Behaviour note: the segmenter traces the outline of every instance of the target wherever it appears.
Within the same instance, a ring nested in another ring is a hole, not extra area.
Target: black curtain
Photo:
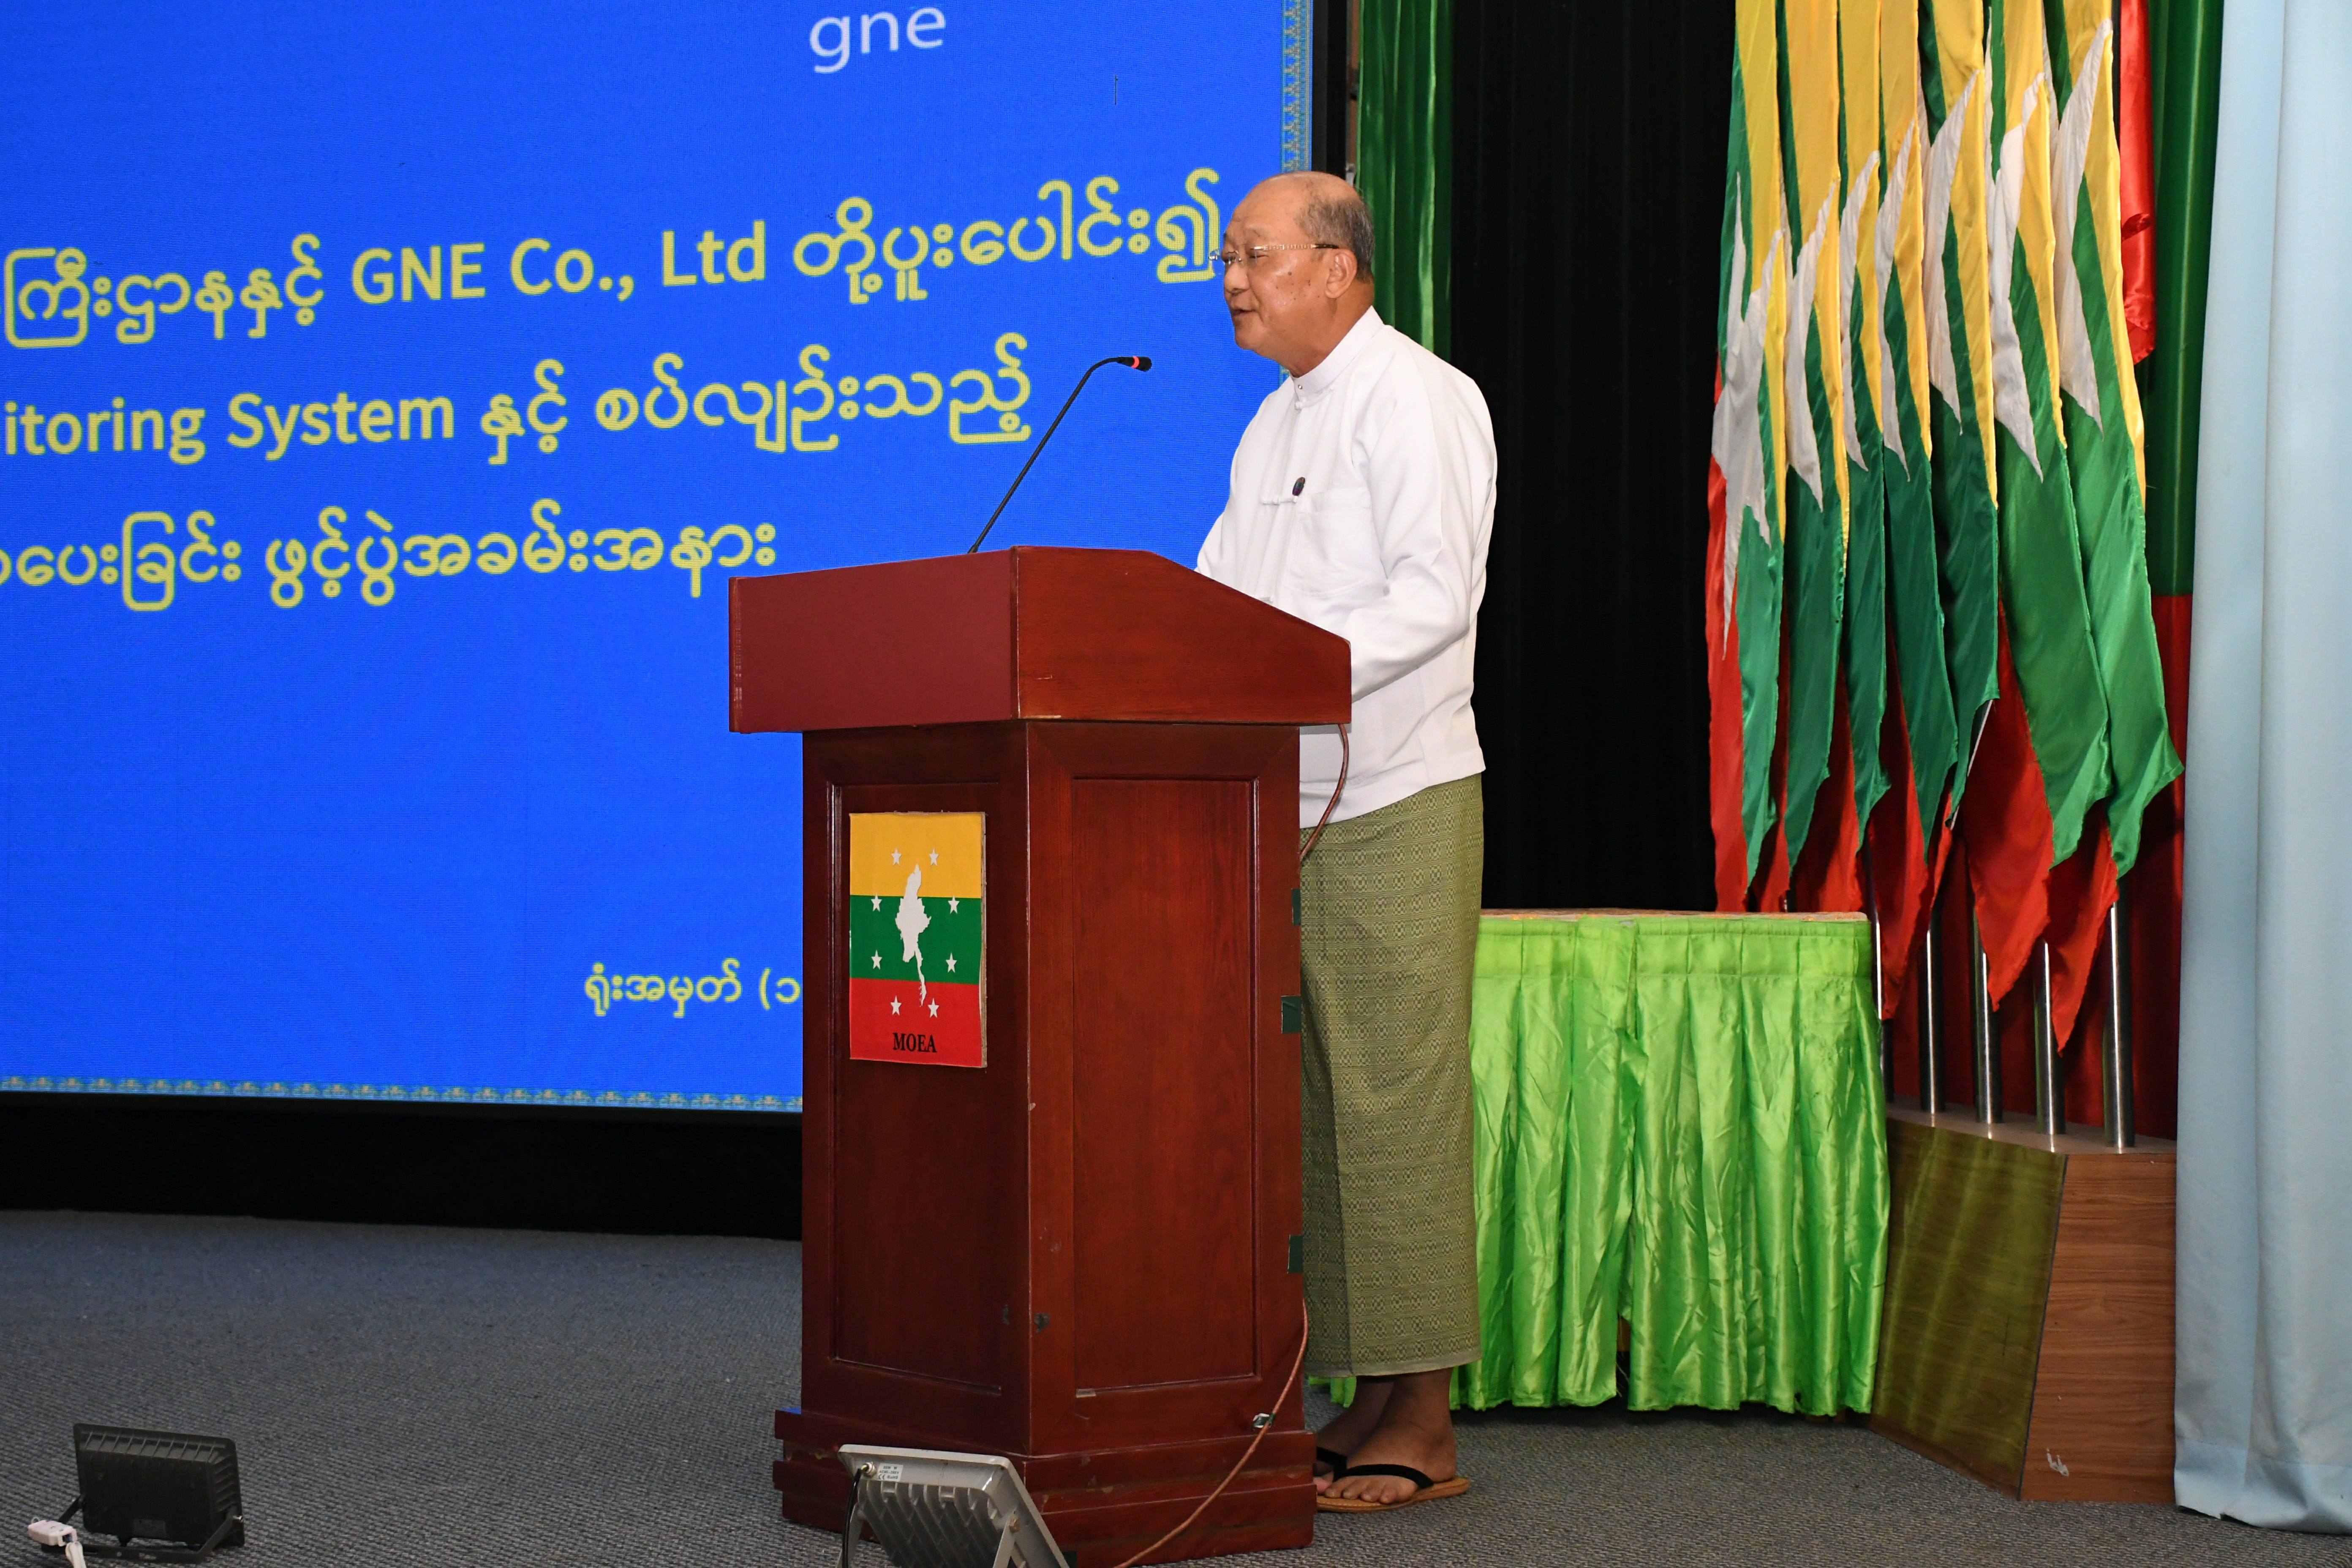
[[[1475,705],[1486,763],[1485,902],[1490,907],[1708,908],[1712,902],[1703,599],[1715,317],[1733,33],[1732,0],[1591,0],[1576,5],[1455,0],[1452,359],[1481,385],[1494,416],[1501,469],[1480,632]]]

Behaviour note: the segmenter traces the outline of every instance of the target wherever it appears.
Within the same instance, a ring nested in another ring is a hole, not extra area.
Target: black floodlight
[[[245,1535],[235,1444],[226,1438],[76,1423],[73,1435],[80,1495],[60,1518],[70,1522],[77,1508],[83,1513],[81,1549],[86,1555],[152,1562],[202,1563],[216,1547],[243,1545]],[[115,1536],[112,1547],[86,1538],[91,1534]]]
[[[838,1457],[853,1477],[853,1496],[843,1535],[842,1568],[852,1568],[864,1528],[870,1526],[893,1563],[902,1568],[1066,1568],[1066,1564],[1014,1468],[1003,1457],[844,1444]]]

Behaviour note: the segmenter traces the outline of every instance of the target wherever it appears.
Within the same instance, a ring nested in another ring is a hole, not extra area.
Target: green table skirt
[[[1818,1415],[1870,1408],[1883,1293],[1889,1184],[1868,922],[1859,918],[1579,912],[1488,915],[1481,921],[1472,1025],[1483,1358],[1456,1373],[1455,1400],[1469,1406],[1595,1405],[1616,1395],[1620,1318],[1630,1325],[1629,1404],[1638,1409],[1757,1403]]]

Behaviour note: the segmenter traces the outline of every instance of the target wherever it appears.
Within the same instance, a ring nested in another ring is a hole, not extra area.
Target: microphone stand
[[[1095,371],[1110,364],[1121,364],[1139,371],[1150,371],[1152,363],[1148,356],[1121,355],[1107,357],[1088,366],[1061,407],[983,528],[965,552],[976,553],[1034,463]]]

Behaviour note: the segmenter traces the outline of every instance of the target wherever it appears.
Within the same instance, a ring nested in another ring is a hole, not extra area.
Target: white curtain
[[[2182,1505],[2270,1527],[2352,1531],[2352,5],[2344,0],[2229,0],[2225,16],[2198,492],[2180,1061],[2176,1489]]]

